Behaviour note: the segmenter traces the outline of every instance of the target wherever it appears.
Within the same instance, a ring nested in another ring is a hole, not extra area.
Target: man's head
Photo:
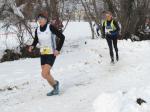
[[[37,20],[40,25],[40,26],[44,26],[48,21],[48,13],[46,12],[43,12],[39,13],[39,14],[37,18]]]
[[[109,21],[112,20],[112,16],[113,17],[111,12],[110,11],[106,11],[105,14],[105,19]]]

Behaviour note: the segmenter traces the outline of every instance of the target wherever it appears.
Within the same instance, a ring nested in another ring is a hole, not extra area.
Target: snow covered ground
[[[118,43],[120,57],[120,61],[111,66],[110,61],[109,54],[107,45],[106,40],[102,39],[90,40],[90,29],[87,23],[75,23],[71,22],[67,28],[65,34],[66,38],[65,44],[63,48],[62,53],[57,59],[52,70],[53,75],[56,79],[60,81],[61,91],[59,96],[46,97],[46,93],[52,89],[45,80],[43,80],[40,74],[40,58],[32,59],[22,59],[18,61],[1,63],[0,66],[0,111],[3,112],[70,112],[150,112],[150,58],[150,41],[136,42],[127,41],[121,40]],[[140,98],[146,101],[148,103],[143,103],[141,106],[136,103],[137,98]]]

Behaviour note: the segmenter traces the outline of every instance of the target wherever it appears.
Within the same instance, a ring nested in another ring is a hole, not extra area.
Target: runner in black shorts
[[[37,19],[40,26],[36,29],[35,33],[35,37],[33,42],[31,46],[29,48],[29,52],[32,52],[32,50],[39,42],[40,48],[41,57],[40,55],[41,63],[42,73],[41,73],[44,79],[46,79],[50,85],[54,88],[51,92],[47,93],[47,96],[50,96],[59,94],[59,82],[55,80],[54,79],[52,76],[50,71],[54,63],[56,58],[60,53],[60,51],[63,45],[65,38],[66,37],[53,26],[48,23],[48,16],[47,12],[43,12],[39,14]],[[57,36],[60,40],[56,47],[56,41],[55,37]]]
[[[43,65],[48,64],[52,67],[55,61],[56,57],[57,56],[51,55],[41,55],[40,59],[41,57],[41,65]]]

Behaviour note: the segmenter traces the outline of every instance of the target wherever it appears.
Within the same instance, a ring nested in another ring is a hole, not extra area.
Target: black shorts
[[[41,65],[43,65],[48,64],[52,67],[55,61],[56,57],[56,55],[55,57],[52,53],[52,55],[41,55],[40,57],[41,61]]]

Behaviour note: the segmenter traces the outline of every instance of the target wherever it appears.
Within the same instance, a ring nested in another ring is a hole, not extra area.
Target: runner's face
[[[110,14],[106,14],[105,17],[106,15],[106,20],[110,21],[112,19],[112,15]]]
[[[47,21],[46,18],[42,17],[39,17],[38,20],[38,24],[39,22],[40,26],[44,26],[45,25]]]

